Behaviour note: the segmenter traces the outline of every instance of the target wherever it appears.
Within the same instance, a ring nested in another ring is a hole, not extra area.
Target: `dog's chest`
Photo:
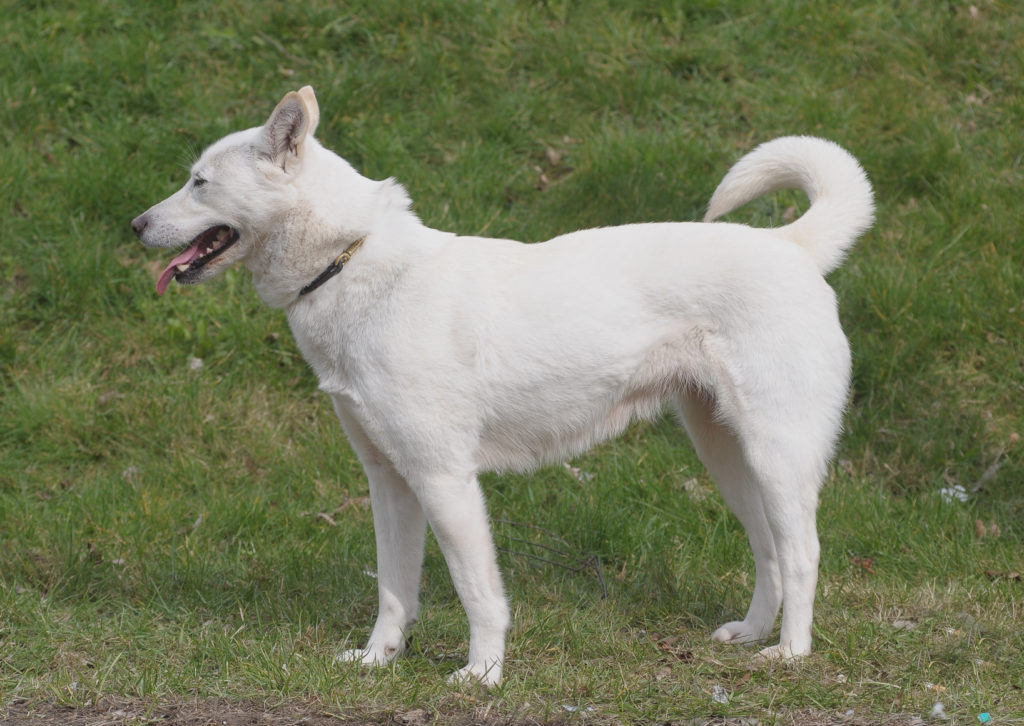
[[[351,347],[351,335],[346,334],[346,326],[340,316],[327,316],[318,313],[316,307],[299,310],[289,310],[288,319],[296,343],[304,358],[317,376],[322,389],[327,385],[339,390],[350,388],[352,373],[346,363],[346,354]]]

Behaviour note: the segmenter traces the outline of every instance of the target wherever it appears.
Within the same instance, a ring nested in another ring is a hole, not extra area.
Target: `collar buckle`
[[[299,297],[304,296],[315,290],[321,286],[331,278],[338,274],[354,253],[365,240],[365,235],[352,243],[339,255],[314,279],[300,290]]]

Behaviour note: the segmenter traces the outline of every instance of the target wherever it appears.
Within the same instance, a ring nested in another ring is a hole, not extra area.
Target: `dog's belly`
[[[507,470],[526,471],[545,463],[553,463],[580,453],[598,442],[621,433],[633,419],[650,417],[662,409],[663,401],[657,397],[638,397],[599,407],[591,406],[577,406],[571,411],[553,411],[544,406],[521,406],[501,417],[488,420],[482,429],[477,456],[480,469],[503,471]]]
[[[548,377],[531,378],[529,373],[514,384],[495,386],[487,397],[491,405],[482,413],[477,461],[480,468],[490,470],[528,470],[545,463],[553,463],[578,454],[599,442],[619,434],[633,421],[658,416],[668,401],[683,394],[714,389],[717,376],[698,333],[691,333],[653,346],[630,366],[587,369],[584,365],[567,365],[559,371],[565,375],[554,375],[551,367],[544,367]],[[534,380],[531,386],[522,383]]]

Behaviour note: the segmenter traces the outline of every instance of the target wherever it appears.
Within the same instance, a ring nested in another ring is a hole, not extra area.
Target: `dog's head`
[[[312,88],[307,86],[296,92],[290,92],[282,99],[263,126],[231,134],[209,147],[192,167],[189,180],[179,191],[132,220],[131,227],[145,246],[161,248],[184,248],[169,263],[157,281],[157,293],[162,294],[173,279],[180,284],[196,284],[217,275],[232,264],[247,259],[262,242],[269,231],[288,223],[280,217],[295,212],[300,200],[294,198],[293,181],[302,169],[304,145],[311,141],[319,118],[319,108]]]

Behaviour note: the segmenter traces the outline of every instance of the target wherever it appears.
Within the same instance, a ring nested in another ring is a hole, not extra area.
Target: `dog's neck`
[[[315,278],[300,290],[299,297],[303,297],[317,289],[340,272],[344,266],[355,252],[362,244],[367,237],[364,235],[353,242],[339,255]]]
[[[358,174],[347,162],[327,150],[311,145],[306,149],[307,157],[295,198],[289,201],[290,209],[246,263],[253,274],[253,283],[262,300],[273,308],[284,309],[296,303],[322,302],[344,287],[340,284],[329,289],[324,284],[338,273],[348,260],[340,251],[357,239],[367,236],[374,237],[357,255],[390,265],[414,252],[410,247],[420,247],[421,235],[408,233],[410,224],[419,229],[423,225],[411,210],[409,197],[402,186],[390,179],[375,181]],[[349,257],[357,251],[357,245],[347,252]]]

